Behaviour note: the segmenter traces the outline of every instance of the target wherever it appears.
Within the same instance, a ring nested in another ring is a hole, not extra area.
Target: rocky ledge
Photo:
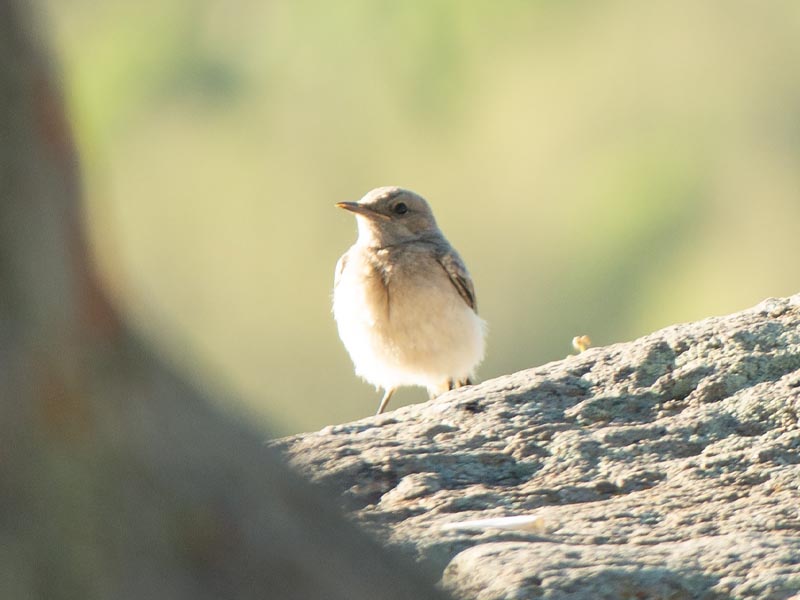
[[[445,394],[435,400],[355,422],[275,441],[296,469],[325,488],[362,526],[387,543],[441,573],[441,585],[458,598],[488,600],[534,598],[607,599],[634,598],[800,598],[800,295],[785,299],[770,299],[745,312],[670,327],[632,342],[590,349],[579,355]],[[472,521],[516,516],[500,521]]]

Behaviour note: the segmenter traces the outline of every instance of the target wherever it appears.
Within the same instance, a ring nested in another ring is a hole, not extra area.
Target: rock
[[[790,598],[800,593],[800,295],[785,299],[770,299],[743,313],[673,326],[632,342],[590,349],[576,356],[451,392],[431,401],[379,416],[275,441],[296,469],[337,497],[356,521],[383,541],[442,573],[441,585],[459,598],[489,600],[528,598]],[[442,527],[462,521],[534,514],[544,526],[538,530]]]

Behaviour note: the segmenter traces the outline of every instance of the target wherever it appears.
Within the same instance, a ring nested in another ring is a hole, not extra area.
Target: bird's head
[[[335,205],[356,214],[359,233],[359,243],[375,247],[384,247],[440,234],[432,212],[426,200],[414,192],[396,187],[380,187],[369,192],[357,202],[340,202]]]

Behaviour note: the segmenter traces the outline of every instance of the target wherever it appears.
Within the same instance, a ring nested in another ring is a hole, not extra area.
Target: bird
[[[475,369],[483,359],[485,351],[486,323],[478,314],[474,285],[464,262],[440,230],[428,203],[420,194],[398,187],[390,186],[373,189],[356,202],[337,202],[336,207],[355,213],[358,231],[357,240],[338,261],[335,271],[333,298],[333,312],[339,335],[354,364],[356,374],[384,392],[376,414],[383,413],[396,390],[403,386],[425,386],[431,399],[445,391],[472,384]]]

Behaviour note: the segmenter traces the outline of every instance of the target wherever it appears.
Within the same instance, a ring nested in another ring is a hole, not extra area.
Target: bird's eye
[[[408,212],[408,208],[406,204],[402,202],[400,202],[393,206],[393,211],[395,214],[402,215]]]

